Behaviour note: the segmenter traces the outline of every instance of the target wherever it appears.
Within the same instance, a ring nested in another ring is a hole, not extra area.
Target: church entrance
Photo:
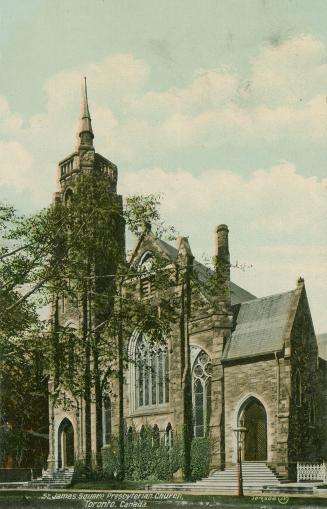
[[[255,398],[251,396],[245,403],[241,411],[240,420],[240,424],[246,428],[243,444],[243,461],[267,461],[267,415],[264,406]]]
[[[59,427],[58,434],[58,468],[62,468],[69,467],[74,465],[74,431],[72,423],[66,418],[61,422]]]

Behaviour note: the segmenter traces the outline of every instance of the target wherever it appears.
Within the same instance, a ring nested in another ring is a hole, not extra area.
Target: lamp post
[[[240,426],[233,429],[234,432],[236,436],[237,444],[237,470],[238,490],[237,495],[240,496],[244,496],[243,489],[242,467],[242,433],[244,433],[248,430],[244,427]]]

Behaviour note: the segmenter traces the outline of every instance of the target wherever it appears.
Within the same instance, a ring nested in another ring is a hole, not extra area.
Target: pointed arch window
[[[152,432],[152,445],[154,448],[158,448],[160,445],[160,433],[159,428],[157,424],[156,423],[153,427]]]
[[[295,373],[294,382],[294,388],[295,402],[296,406],[300,407],[302,404],[302,387],[301,374],[299,369],[297,369]]]
[[[171,423],[168,423],[168,424],[165,430],[165,434],[164,439],[165,437],[165,443],[166,447],[170,448],[172,445],[172,432],[173,434]]]
[[[111,417],[112,413],[111,400],[110,398],[107,394],[104,398],[103,403],[103,443],[106,444],[110,443],[111,436],[112,432],[112,422]]]
[[[210,420],[211,406],[211,384],[212,366],[208,354],[202,350],[200,350],[195,359],[192,371],[192,393],[193,411],[194,433],[194,437],[198,438],[206,436]]]
[[[141,333],[138,337],[135,348],[135,408],[163,405],[169,403],[169,369],[167,345],[165,341],[155,344],[147,340],[146,336]]]

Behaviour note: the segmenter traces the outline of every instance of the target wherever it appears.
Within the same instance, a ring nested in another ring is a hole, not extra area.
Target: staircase
[[[42,477],[35,479],[31,480],[28,484],[28,488],[43,489],[47,489],[52,488],[56,489],[60,488],[64,488],[68,486],[75,480],[74,475],[74,467],[69,467],[57,470],[52,472],[47,470],[43,472]]]
[[[209,477],[200,480],[194,483],[152,485],[149,489],[157,491],[162,490],[187,491],[212,492],[226,492],[236,494],[238,487],[237,464],[223,471],[216,471]],[[264,462],[243,462],[242,466],[243,488],[244,492],[261,492],[265,486],[274,487],[279,487],[283,479],[274,473],[270,467]]]

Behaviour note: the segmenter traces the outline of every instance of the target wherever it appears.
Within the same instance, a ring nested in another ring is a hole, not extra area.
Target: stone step
[[[295,493],[293,494],[307,493],[311,493],[311,495],[314,491],[312,486],[288,486],[284,484],[282,488],[283,493],[289,493],[287,494]],[[278,488],[274,486],[269,485],[264,487],[262,491],[265,493],[275,493],[279,491],[280,487]]]
[[[29,487],[40,489],[53,488],[64,488],[68,486],[72,483],[74,475],[74,468],[68,468],[52,472],[44,471],[42,477],[33,480],[28,483]]]
[[[167,489],[165,490],[192,491],[219,492],[229,492],[236,493],[238,488],[238,467],[235,465],[223,471],[216,471],[209,477],[197,481],[193,483],[174,484],[152,485],[149,489],[158,490]],[[268,466],[265,462],[255,462],[242,464],[242,469],[243,489],[249,492],[257,492],[268,486],[272,489],[280,489],[281,483],[281,477],[276,475]]]

